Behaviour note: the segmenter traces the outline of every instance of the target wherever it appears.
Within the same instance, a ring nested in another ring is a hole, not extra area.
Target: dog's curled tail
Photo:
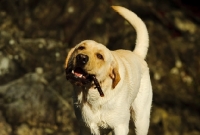
[[[112,6],[112,8],[128,21],[135,29],[137,34],[136,45],[134,51],[135,52],[143,58],[145,59],[148,49],[149,43],[149,38],[147,29],[145,24],[144,23],[136,14],[129,10],[123,7],[119,6]]]

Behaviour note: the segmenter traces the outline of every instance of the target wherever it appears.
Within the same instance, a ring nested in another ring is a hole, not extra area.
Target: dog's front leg
[[[99,127],[94,123],[91,123],[90,128],[92,135],[100,135]]]
[[[129,128],[129,126],[125,124],[126,125],[119,125],[114,128],[114,135],[127,135],[129,130],[128,126]]]

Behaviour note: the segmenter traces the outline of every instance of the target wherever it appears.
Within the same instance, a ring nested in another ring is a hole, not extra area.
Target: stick
[[[104,97],[104,94],[98,81],[94,75],[91,76],[94,82],[94,84],[96,85],[95,89],[96,87],[101,97]]]

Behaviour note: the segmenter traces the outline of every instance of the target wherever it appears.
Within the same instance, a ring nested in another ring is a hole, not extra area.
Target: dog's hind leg
[[[141,80],[140,88],[136,98],[133,103],[131,109],[133,109],[131,113],[132,116],[135,124],[136,135],[147,135],[149,126],[150,119],[150,115],[152,99],[152,88],[148,71],[146,71],[143,75],[142,79]]]

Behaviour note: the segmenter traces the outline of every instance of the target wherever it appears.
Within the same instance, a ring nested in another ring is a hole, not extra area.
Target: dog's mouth
[[[83,69],[79,68],[76,68],[70,72],[76,77],[74,78],[86,79],[87,78],[89,74],[86,73]]]
[[[66,79],[70,81],[74,84],[80,86],[86,85],[91,83],[92,81],[90,76],[91,75],[86,72],[86,71],[79,67],[75,67],[77,68],[66,69]]]
[[[88,73],[83,69],[79,67],[75,67],[77,68],[66,68],[66,79],[70,81],[72,83],[78,86],[82,86],[91,85],[93,81],[94,83],[94,84],[96,87],[101,97],[105,96],[104,95],[104,94],[98,81],[96,78],[96,76]]]

